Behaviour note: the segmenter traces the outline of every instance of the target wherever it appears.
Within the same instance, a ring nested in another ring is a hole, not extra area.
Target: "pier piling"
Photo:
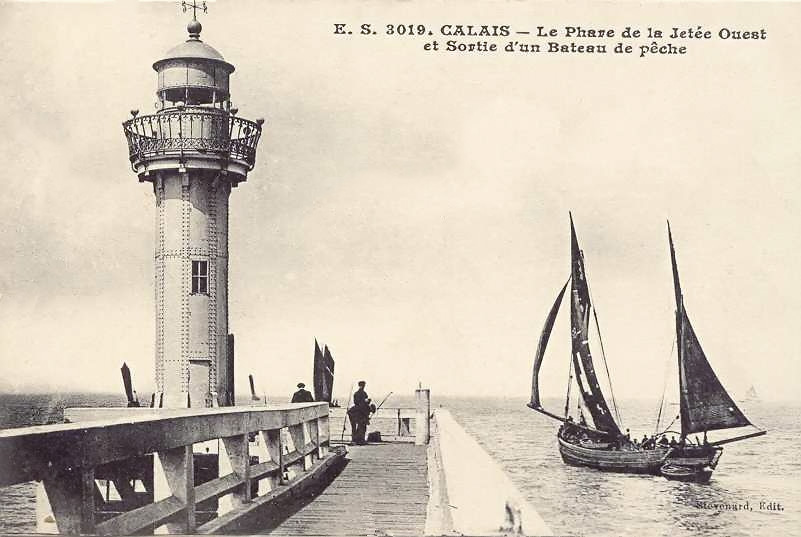
[[[430,437],[430,419],[431,415],[430,398],[430,389],[419,388],[415,390],[416,408],[416,415],[415,428],[416,426],[415,441],[415,445],[428,445]]]

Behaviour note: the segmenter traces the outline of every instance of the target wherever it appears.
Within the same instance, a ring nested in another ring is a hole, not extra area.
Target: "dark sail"
[[[684,308],[672,235],[668,224],[669,241],[674,282],[674,288],[677,306],[676,315],[677,319],[676,323],[678,347],[680,411],[682,430],[683,435],[705,431],[746,426],[751,424],[734,402],[720,382],[705,355]]]
[[[538,343],[533,367],[531,399],[529,406],[532,408],[541,408],[541,404],[538,386],[538,376],[539,372],[550,335],[564,294],[567,286],[567,281],[557,296],[557,297],[548,315],[540,337]]]
[[[315,401],[331,402],[333,381],[334,361],[326,345],[324,352],[321,351],[316,340],[315,341],[314,370],[313,378]]]
[[[679,371],[681,388],[680,399],[682,430],[683,434],[751,425],[724,388],[711,367],[703,351],[685,311],[682,311],[682,317],[680,354],[681,358]]]
[[[324,384],[323,396],[322,400],[330,403],[332,399],[334,376],[334,360],[329,349],[326,345],[323,354],[323,377],[325,381]]]
[[[589,346],[590,299],[582,255],[578,243],[571,215],[570,221],[571,227],[571,253],[572,261],[571,282],[571,322],[572,356],[576,378],[585,406],[589,411],[596,426],[600,430],[616,435],[620,434],[620,430],[610,412],[597,379]],[[582,370],[586,378],[586,388],[582,378]]]
[[[324,393],[323,356],[321,349],[320,349],[317,341],[315,338],[314,349],[313,382],[313,388],[315,397],[315,401],[320,401],[320,396]]]

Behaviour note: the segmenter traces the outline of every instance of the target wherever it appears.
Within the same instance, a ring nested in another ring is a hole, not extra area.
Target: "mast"
[[[589,346],[589,329],[591,304],[582,253],[579,247],[571,213],[570,217],[571,237],[571,324],[572,358],[574,366],[576,380],[585,406],[590,413],[597,428],[615,435],[621,434],[619,427],[611,414],[597,379]],[[581,376],[582,370],[586,378],[586,388]]]
[[[685,372],[683,366],[682,353],[683,347],[682,343],[683,315],[683,302],[678,271],[675,251],[669,221],[667,223],[670,252],[676,305],[675,315],[677,320],[675,321],[676,331],[678,370],[679,384],[681,424],[682,437],[686,436],[685,427],[688,421],[686,405],[684,403],[686,399],[686,389]]]

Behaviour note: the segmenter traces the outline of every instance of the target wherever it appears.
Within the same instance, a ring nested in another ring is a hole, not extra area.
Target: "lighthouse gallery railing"
[[[129,156],[132,163],[164,155],[179,155],[187,151],[207,152],[220,154],[230,158],[245,161],[251,170],[255,163],[256,149],[261,133],[261,127],[259,123],[237,117],[218,110],[197,108],[191,109],[168,111],[150,115],[141,115],[124,122],[123,127],[129,148]]]

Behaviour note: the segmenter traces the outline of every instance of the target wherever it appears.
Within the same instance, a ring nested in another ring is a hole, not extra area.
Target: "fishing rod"
[[[377,412],[383,405],[386,401],[393,393],[392,391],[387,394],[387,395],[376,408],[375,412]]]
[[[351,387],[349,393],[347,404],[345,408],[346,410],[343,421],[343,423],[341,435],[341,442],[344,442],[344,435],[348,418],[348,414],[347,411],[350,404],[351,399],[353,390],[353,384],[352,382]]]

